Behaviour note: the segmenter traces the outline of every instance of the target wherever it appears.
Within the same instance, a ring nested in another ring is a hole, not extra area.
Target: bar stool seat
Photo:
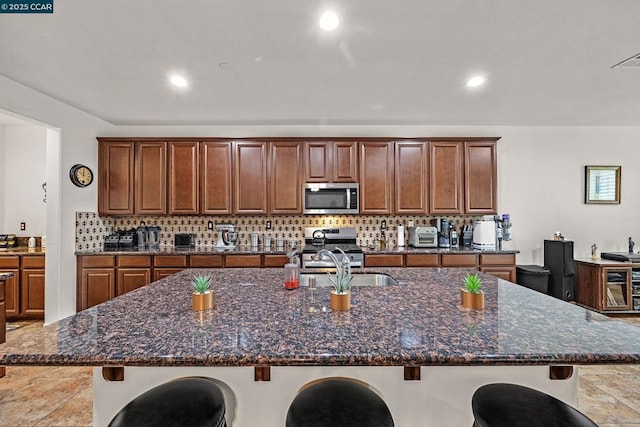
[[[335,427],[393,427],[394,423],[390,412],[385,402],[374,392],[366,386],[354,380],[341,379],[326,379],[305,388],[295,397],[289,408],[286,420],[286,427],[322,427],[326,426]]]
[[[109,427],[163,427],[225,427],[225,404],[222,392],[212,379],[200,377],[189,377],[174,380],[155,387],[143,393],[128,403],[110,422]]]
[[[598,427],[595,423],[583,414],[571,406],[543,392],[519,385],[502,383],[486,384],[477,389],[472,398],[472,407],[475,427]]]

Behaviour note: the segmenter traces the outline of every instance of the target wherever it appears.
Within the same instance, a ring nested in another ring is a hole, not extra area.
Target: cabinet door
[[[430,142],[429,168],[430,172],[429,187],[429,197],[430,203],[429,210],[431,214],[459,214],[463,213],[463,170],[462,166],[463,158],[463,144],[459,142]]]
[[[0,269],[0,273],[12,273],[15,275],[5,281],[5,297],[6,317],[10,318],[18,316],[20,307],[19,304],[19,269]]]
[[[330,182],[332,177],[332,146],[331,142],[308,142],[304,144],[304,160],[305,182]]]
[[[111,142],[99,140],[98,185],[98,211],[100,215],[130,215],[134,213],[134,142]]]
[[[234,142],[234,212],[238,214],[267,214],[267,146],[265,142]]]
[[[169,176],[168,180],[169,186],[169,203],[168,214],[199,214],[199,142],[193,142],[170,142],[168,146],[169,156]]]
[[[332,158],[332,178],[333,182],[358,182],[358,162],[357,141],[340,141],[333,143]]]
[[[278,141],[273,141],[270,145],[269,192],[269,212],[272,214],[302,214],[302,142]]]
[[[631,309],[631,303],[630,299],[631,291],[631,268],[603,268],[603,275],[602,279],[604,284],[604,296],[604,310],[626,311]]]
[[[20,280],[21,284],[20,294],[21,308],[21,314],[31,316],[44,317],[45,283],[45,269],[22,269]]]
[[[154,273],[153,271],[154,276],[152,280],[157,281],[175,274],[180,272],[184,269],[182,268],[154,268]]]
[[[86,268],[81,270],[81,287],[77,305],[78,311],[88,308],[109,300],[115,297],[115,269],[111,268]]]
[[[516,271],[515,267],[501,266],[503,267],[495,266],[490,267],[480,267],[479,270],[480,271],[511,282],[516,282]]]
[[[428,210],[427,156],[428,144],[424,142],[395,142],[395,213],[400,214],[427,214]]]
[[[465,212],[469,214],[493,214],[497,213],[497,191],[496,142],[464,142],[465,152]]]
[[[261,255],[225,255],[225,267],[240,267],[238,268],[247,267],[261,267]]]
[[[399,254],[366,254],[364,262],[365,267],[403,267],[403,255]]]
[[[360,213],[364,215],[369,214],[391,214],[393,210],[393,185],[394,166],[393,161],[394,155],[392,142],[361,142],[360,147]]]
[[[135,166],[136,174],[135,188],[136,186],[135,209],[135,214],[150,214],[157,215],[166,214],[166,184],[167,180],[166,169],[166,143],[162,142],[137,142],[136,147]]]
[[[119,268],[117,275],[117,296],[121,295],[151,283],[151,268]]]
[[[232,213],[231,197],[232,191],[232,142],[203,142],[201,145],[201,178],[202,186],[201,209],[203,214],[213,214],[215,215]]]

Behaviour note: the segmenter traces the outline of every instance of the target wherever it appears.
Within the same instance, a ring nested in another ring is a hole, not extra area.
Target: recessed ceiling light
[[[188,86],[188,84],[187,80],[183,77],[179,75],[171,75],[170,80],[171,84],[175,86],[180,88],[184,88]]]
[[[327,31],[331,31],[336,29],[340,23],[340,19],[336,13],[332,11],[328,11],[323,13],[319,20],[319,24],[321,28]]]
[[[485,82],[485,78],[482,76],[474,76],[467,81],[467,86],[470,87],[477,87],[483,85]]]

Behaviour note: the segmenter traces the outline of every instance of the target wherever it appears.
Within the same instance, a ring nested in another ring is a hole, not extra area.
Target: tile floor
[[[60,426],[69,427],[92,426],[92,368],[82,367],[8,367],[6,376],[0,380],[0,426],[7,427],[40,426]],[[605,366],[580,366],[578,408],[592,419],[601,427],[640,427],[640,365],[627,365]],[[41,327],[41,322],[26,322],[17,329],[10,331],[7,335],[7,342],[14,346],[28,346],[32,330]],[[640,327],[640,318],[621,319],[635,324]]]

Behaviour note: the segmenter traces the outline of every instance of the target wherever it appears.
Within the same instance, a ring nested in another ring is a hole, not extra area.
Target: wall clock
[[[92,183],[94,175],[91,169],[87,166],[80,164],[76,164],[71,167],[70,172],[70,176],[71,182],[75,185],[79,187],[86,187]]]

